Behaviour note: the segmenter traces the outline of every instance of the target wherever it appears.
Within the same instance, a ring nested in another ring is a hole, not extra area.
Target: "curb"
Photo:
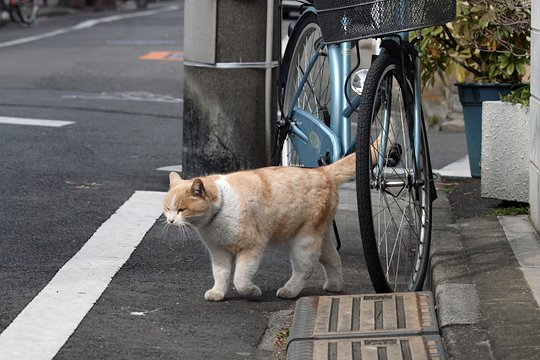
[[[510,245],[499,219],[492,217],[473,217],[457,219],[452,211],[450,203],[455,201],[437,183],[439,199],[435,202],[432,242],[431,267],[431,286],[435,299],[441,334],[449,359],[540,359],[540,309]],[[515,217],[504,221],[517,221],[522,219]]]
[[[432,233],[432,252],[430,257],[431,287],[435,300],[440,332],[449,358],[466,358],[465,354],[460,352],[461,344],[459,332],[454,331],[454,326],[464,329],[470,326],[474,327],[479,316],[479,300],[474,283],[467,283],[466,279],[470,271],[469,267],[463,262],[463,258],[466,254],[461,242],[459,231],[455,217],[452,212],[447,194],[438,187],[438,198],[434,204],[435,208],[433,212],[434,219]],[[460,294],[474,298],[472,312],[467,312],[471,318],[461,315],[462,311],[467,311],[466,307],[459,302]]]

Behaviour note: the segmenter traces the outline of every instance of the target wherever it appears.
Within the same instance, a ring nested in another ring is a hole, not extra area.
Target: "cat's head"
[[[206,187],[202,179],[198,178],[191,180],[183,180],[175,171],[169,174],[170,187],[163,204],[163,212],[167,219],[168,224],[179,226],[190,224],[198,226],[204,225],[212,217],[213,204],[216,198],[215,184],[208,179]]]

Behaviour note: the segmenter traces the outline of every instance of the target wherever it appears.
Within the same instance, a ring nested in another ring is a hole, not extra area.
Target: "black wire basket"
[[[328,43],[335,43],[379,36],[443,24],[454,20],[456,13],[456,0],[315,0],[314,2],[324,41]]]

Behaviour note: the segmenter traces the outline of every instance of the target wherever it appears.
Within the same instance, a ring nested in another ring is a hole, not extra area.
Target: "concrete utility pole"
[[[277,29],[278,25],[278,0],[185,0],[184,60],[184,73],[183,175],[188,178],[209,173],[224,173],[242,169],[260,167],[268,164],[271,134],[276,114],[275,79],[278,51]]]

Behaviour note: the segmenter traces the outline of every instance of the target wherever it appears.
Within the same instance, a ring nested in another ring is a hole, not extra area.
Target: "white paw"
[[[281,298],[288,298],[286,299],[296,298],[300,292],[302,290],[294,291],[293,291],[285,287],[281,287],[277,292],[277,296]]]
[[[258,297],[262,295],[262,290],[261,292],[260,288],[255,285],[249,286],[251,287],[241,289],[237,289],[240,295],[247,297]]]
[[[225,293],[212,289],[211,289],[207,291],[204,296],[206,300],[211,301],[219,301],[224,299]]]
[[[324,283],[323,288],[325,291],[330,292],[341,292],[343,287],[343,284],[340,282],[328,282],[328,281]]]

